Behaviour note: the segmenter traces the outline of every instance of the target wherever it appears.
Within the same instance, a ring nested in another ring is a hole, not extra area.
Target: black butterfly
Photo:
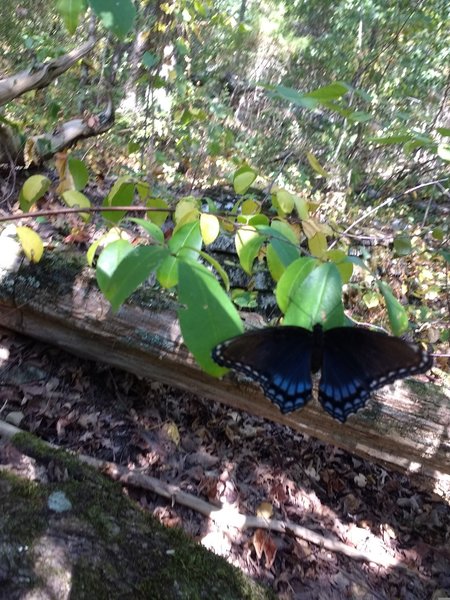
[[[280,409],[282,413],[288,413],[302,407],[312,398],[312,385],[311,372],[321,371],[319,390],[319,401],[325,410],[341,422],[345,422],[348,416],[364,406],[371,392],[389,383],[415,373],[425,373],[432,365],[432,358],[418,346],[387,334],[358,327],[340,327],[324,330],[318,323],[311,331],[297,326],[279,326],[250,331],[221,343],[214,348],[212,357],[219,365],[241,371],[261,385],[265,393]]]

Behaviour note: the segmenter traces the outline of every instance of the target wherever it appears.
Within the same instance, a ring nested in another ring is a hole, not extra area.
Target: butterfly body
[[[311,399],[313,387],[311,373],[321,372],[319,387],[319,401],[325,410],[341,422],[345,422],[348,416],[364,406],[371,392],[395,380],[412,374],[426,372],[432,365],[432,358],[418,346],[393,336],[359,327],[341,327],[325,330],[317,323],[312,331],[296,326],[271,327],[250,331],[219,344],[213,351],[213,358],[219,364],[244,373],[261,385],[266,395],[285,413],[301,408]]]

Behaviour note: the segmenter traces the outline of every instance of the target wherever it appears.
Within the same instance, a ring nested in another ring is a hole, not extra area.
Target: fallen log
[[[284,415],[262,395],[258,387],[232,376],[218,380],[202,372],[183,344],[176,316],[176,303],[167,293],[150,289],[139,290],[115,315],[96,285],[93,270],[87,267],[83,255],[53,252],[36,265],[0,264],[0,325],[43,341],[51,343],[83,357],[107,363],[116,367],[172,385],[264,418],[287,425],[304,434],[310,435],[361,456],[402,470],[425,475],[441,486],[450,486],[450,412],[448,396],[436,385],[403,382],[386,388],[367,404],[366,409],[353,416],[343,425],[329,417],[314,401],[300,411]]]

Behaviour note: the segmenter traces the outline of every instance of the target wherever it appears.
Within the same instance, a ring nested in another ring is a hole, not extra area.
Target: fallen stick
[[[177,486],[163,482],[155,478],[129,469],[111,462],[101,460],[82,454],[71,452],[82,462],[109,476],[110,478],[123,484],[141,488],[152,492],[171,501],[189,508],[209,518],[222,527],[232,527],[242,531],[249,528],[257,528],[284,533],[289,533],[306,541],[331,551],[345,555],[355,560],[364,561],[386,567],[395,567],[417,574],[406,567],[401,562],[387,554],[383,556],[359,550],[339,541],[326,537],[307,528],[296,524],[289,520],[267,519],[261,517],[245,515],[233,509],[225,508],[219,508],[191,494],[184,492]],[[13,436],[26,432],[0,419],[0,437],[13,441]],[[63,450],[54,444],[42,441],[48,448]]]

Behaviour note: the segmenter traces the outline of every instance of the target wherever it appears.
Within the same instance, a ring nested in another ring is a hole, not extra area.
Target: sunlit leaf
[[[220,232],[220,226],[218,218],[214,215],[207,213],[202,213],[200,217],[200,229],[203,240],[206,246],[215,241],[218,236]]]
[[[329,177],[329,173],[322,167],[315,155],[310,152],[307,152],[306,154],[308,162],[314,170],[315,171],[320,175],[325,178]]]
[[[246,164],[243,164],[234,174],[233,179],[233,183],[234,189],[237,194],[244,194],[249,188],[255,180],[258,174],[250,167]]]
[[[389,286],[384,282],[378,280],[378,286],[384,298],[388,312],[389,320],[393,333],[398,336],[403,334],[408,328],[408,317],[405,309],[394,296]]]
[[[16,232],[20,242],[23,251],[26,256],[31,262],[38,263],[42,257],[44,249],[43,242],[40,236],[35,231],[28,227],[17,227]]]
[[[19,202],[21,210],[27,212],[49,189],[51,185],[50,179],[42,175],[33,175],[26,180],[21,190],[19,197]]]
[[[216,376],[222,375],[226,370],[215,363],[211,356],[212,349],[219,343],[243,332],[243,325],[236,309],[228,296],[211,273],[202,264],[180,261],[179,270],[178,294],[180,305],[178,316],[184,341],[201,367],[207,372]]]

